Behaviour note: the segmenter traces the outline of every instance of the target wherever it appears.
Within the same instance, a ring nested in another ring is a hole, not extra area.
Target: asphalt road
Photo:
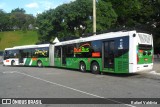
[[[74,70],[61,69],[55,68],[47,68],[25,67],[4,67],[0,64],[0,98],[107,98],[160,98],[160,75],[155,75],[148,73],[131,74],[127,75],[108,74],[100,75],[96,75],[89,73],[82,73],[78,71]],[[54,105],[54,106],[62,107],[61,106],[67,107],[67,106],[71,107],[80,106],[78,107],[84,106],[84,107],[88,106],[95,107],[99,106],[106,107],[104,104],[100,105],[91,104],[85,105],[87,104],[81,105],[74,105],[70,104],[68,105]],[[141,106],[143,107],[143,105],[121,104],[115,104],[111,105],[106,105],[109,106],[128,107]],[[33,105],[37,107],[41,106],[48,107],[52,107],[53,105],[39,105],[40,106]],[[7,107],[10,105],[0,105],[0,107]],[[16,107],[21,107],[22,105],[14,105]],[[27,105],[23,105],[23,106],[28,107],[30,107]],[[116,103],[116,100],[112,101]],[[154,105],[155,107],[157,106],[158,107],[158,105]],[[150,107],[150,105],[146,106]]]
[[[160,73],[160,58],[156,59],[154,59],[154,63],[153,70],[154,70],[158,73]]]

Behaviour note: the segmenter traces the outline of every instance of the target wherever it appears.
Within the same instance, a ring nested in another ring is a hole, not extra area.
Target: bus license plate
[[[144,65],[144,67],[148,67],[148,65]]]

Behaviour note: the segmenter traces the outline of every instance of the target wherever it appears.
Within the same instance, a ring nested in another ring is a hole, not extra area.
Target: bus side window
[[[36,49],[32,49],[32,56],[33,58],[37,58]]]
[[[55,46],[55,52],[54,55],[55,53],[55,58],[57,58],[61,57],[61,49],[58,45],[56,48]]]
[[[9,56],[8,55],[8,51],[5,51],[4,54],[5,57]]]
[[[98,40],[91,42],[91,43],[92,52],[101,53],[96,57],[100,57],[102,54],[102,41]]]
[[[74,57],[74,45],[73,44],[71,45],[67,45],[67,57]]]

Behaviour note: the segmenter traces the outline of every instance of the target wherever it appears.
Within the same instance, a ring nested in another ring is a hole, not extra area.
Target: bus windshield
[[[152,45],[140,44],[139,44],[138,48],[139,46],[139,50],[151,50],[152,49]]]
[[[10,58],[18,58],[18,52],[19,54],[18,50],[5,50],[4,55],[4,60]]]

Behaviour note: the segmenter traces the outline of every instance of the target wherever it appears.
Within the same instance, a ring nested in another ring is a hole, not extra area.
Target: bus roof
[[[91,41],[96,40],[100,40],[110,38],[118,37],[129,36],[127,35],[136,33],[135,29],[134,31],[129,31],[123,32],[125,31],[114,32],[106,33],[93,36],[83,38],[71,40],[57,43],[56,42],[55,46],[69,44],[77,43],[82,42]]]
[[[50,44],[41,44],[39,45],[28,45],[20,46],[16,46],[12,48],[5,48],[5,50],[9,50],[22,49],[34,48],[45,47],[49,47]]]

